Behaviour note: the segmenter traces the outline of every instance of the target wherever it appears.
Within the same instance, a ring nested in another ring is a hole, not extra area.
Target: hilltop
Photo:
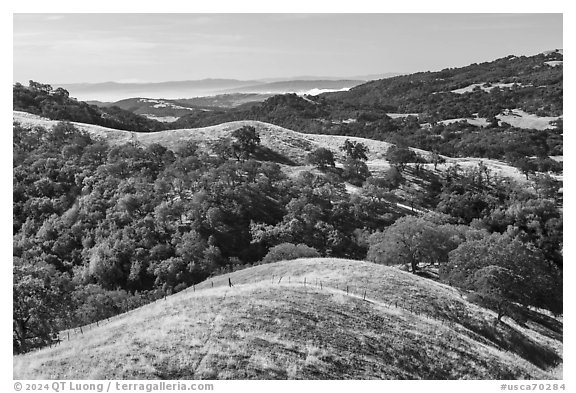
[[[362,379],[561,379],[562,335],[561,321],[536,313],[521,326],[509,319],[494,325],[495,313],[470,303],[455,289],[393,268],[366,262],[325,258],[286,261],[254,267],[209,279],[199,285],[114,318],[110,322],[74,335],[57,346],[14,357],[14,379]],[[228,288],[228,278],[235,285]]]
[[[104,108],[115,106],[139,115],[166,122],[172,122],[183,116],[187,115],[194,111],[208,111],[217,110],[220,108],[232,108],[248,104],[252,105],[270,98],[273,94],[243,93],[237,93],[233,94],[223,94],[219,95],[172,100],[168,99],[130,98],[114,102],[108,102],[92,101],[88,103]]]

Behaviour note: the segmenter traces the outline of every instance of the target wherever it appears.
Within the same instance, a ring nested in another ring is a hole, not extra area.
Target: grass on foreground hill
[[[177,294],[116,318],[109,323],[72,338],[57,346],[14,357],[14,379],[343,379],[560,379],[562,337],[561,326],[555,330],[531,321],[522,327],[507,319],[494,327],[494,314],[466,301],[452,288],[390,267],[357,261],[320,258],[288,261],[258,266],[213,278]],[[235,285],[228,288],[228,278]]]

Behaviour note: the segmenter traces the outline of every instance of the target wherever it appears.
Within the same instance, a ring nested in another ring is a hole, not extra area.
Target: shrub
[[[308,163],[317,167],[318,169],[323,170],[327,169],[329,167],[334,167],[335,165],[334,156],[333,152],[328,149],[324,148],[318,148],[308,154],[307,159]]]
[[[271,248],[267,254],[263,259],[263,263],[268,263],[285,260],[290,260],[300,258],[312,258],[321,256],[317,250],[304,244],[295,245],[291,243],[282,243]]]

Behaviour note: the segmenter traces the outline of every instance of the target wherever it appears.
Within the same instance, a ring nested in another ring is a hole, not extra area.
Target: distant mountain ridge
[[[244,81],[233,79],[203,79],[201,80],[173,81],[150,83],[121,83],[115,82],[93,83],[59,84],[59,86],[69,91],[71,95],[81,100],[94,100],[113,101],[135,97],[136,96],[154,98],[187,98],[202,95],[210,95],[220,91],[224,91],[241,87],[254,85],[260,82],[253,80]]]
[[[115,101],[137,97],[142,97],[164,99],[184,99],[233,93],[264,93],[269,94],[304,93],[314,90],[338,90],[347,89],[363,83],[369,79],[331,78],[325,78],[302,77],[302,79],[254,80],[219,79],[210,79],[145,83],[124,83],[114,82],[92,83],[53,84],[68,90],[72,96],[82,100]]]
[[[267,78],[259,79],[259,81],[268,83],[273,82],[291,81],[300,80],[324,80],[328,81],[351,80],[356,80],[367,81],[387,78],[402,75],[402,73],[394,72],[388,72],[386,73],[381,73],[367,74],[337,77],[331,76],[321,76],[305,75],[290,77],[283,77]]]
[[[236,93],[274,93],[278,94],[291,93],[310,94],[310,91],[319,90],[346,90],[366,82],[362,80],[290,80],[288,81],[280,81],[261,84],[257,84],[250,86],[245,86],[233,89],[229,92]]]

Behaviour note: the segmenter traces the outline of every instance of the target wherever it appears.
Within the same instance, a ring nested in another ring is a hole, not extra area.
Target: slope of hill
[[[390,167],[385,155],[391,143],[364,138],[333,135],[305,134],[271,124],[259,121],[245,120],[225,123],[215,126],[199,128],[170,130],[144,133],[125,131],[88,124],[74,123],[78,128],[98,137],[103,138],[114,144],[121,144],[129,142],[137,142],[147,145],[158,143],[173,150],[184,141],[190,140],[199,142],[202,146],[208,146],[221,138],[230,137],[233,131],[246,125],[255,127],[260,136],[262,145],[283,156],[298,165],[304,165],[308,153],[322,146],[334,152],[337,158],[344,159],[340,148],[347,139],[365,144],[369,148],[367,164],[372,172],[376,174]],[[476,166],[481,162],[496,174],[503,177],[512,178],[520,182],[525,181],[525,176],[516,168],[502,161],[470,157],[464,158],[443,157],[447,162],[438,165],[438,169],[442,170],[455,163],[463,168]],[[13,120],[26,127],[41,126],[48,128],[54,126],[58,122],[24,112],[13,111]],[[412,150],[427,158],[431,153],[424,150],[413,148]],[[431,168],[434,164],[424,164]]]
[[[563,69],[560,62],[550,67],[550,62],[562,61],[563,55],[558,50],[528,57],[510,56],[492,61],[459,68],[451,68],[436,72],[423,72],[370,82],[353,88],[348,92],[332,93],[325,95],[330,101],[358,106],[369,105],[388,107],[393,111],[402,112],[417,112],[437,120],[467,116],[472,113],[483,112],[493,112],[493,116],[505,109],[519,108],[531,113],[541,110],[549,116],[562,114],[562,93]]]
[[[172,100],[168,99],[134,98],[130,98],[114,102],[89,101],[94,105],[104,108],[115,106],[133,113],[151,118],[166,118],[171,117],[178,118],[187,115],[195,111],[209,111],[215,108],[233,108],[242,105],[258,103],[270,98],[273,94],[244,93],[234,93],[211,96]]]
[[[494,313],[471,304],[454,289],[393,268],[366,262],[325,258],[287,261],[258,266],[208,280],[195,287],[115,318],[111,322],[65,340],[58,346],[14,357],[14,379],[359,379],[544,379],[561,378],[562,329],[560,321],[540,315],[540,323],[530,318],[522,327],[508,319],[494,325]],[[235,285],[230,289],[228,279]]]
[[[272,94],[250,93],[232,93],[228,94],[223,94],[211,96],[175,100],[175,103],[194,107],[205,108],[233,108],[241,105],[252,104],[264,101],[272,96]]]
[[[134,130],[147,131],[164,129],[163,124],[115,106],[107,107],[100,107],[83,102],[70,97],[67,90],[60,88],[53,90],[52,86],[30,81],[29,86],[24,86],[18,83],[13,86],[13,109],[40,115],[52,119],[82,122],[126,130]]]

